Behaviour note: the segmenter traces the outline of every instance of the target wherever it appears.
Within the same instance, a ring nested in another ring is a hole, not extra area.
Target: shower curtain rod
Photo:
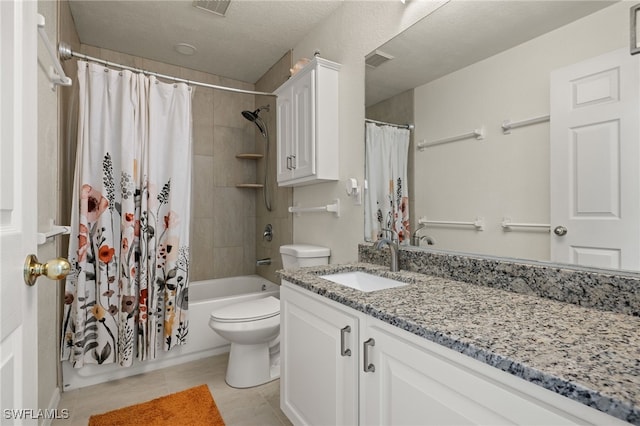
[[[182,82],[191,85],[216,89],[238,93],[246,94],[270,96],[278,96],[273,93],[238,89],[229,87],[210,84],[181,78],[150,71],[127,66],[76,52],[71,49],[70,45],[64,42],[60,42],[58,48],[58,53],[61,59],[65,61],[74,58],[82,59],[98,63],[106,66],[110,66],[135,72],[142,73],[146,75],[152,75],[156,77],[166,79],[175,82]]]
[[[387,125],[411,130],[415,129],[413,124],[403,124],[403,125],[374,120],[365,118],[365,122],[366,122],[383,125]]]

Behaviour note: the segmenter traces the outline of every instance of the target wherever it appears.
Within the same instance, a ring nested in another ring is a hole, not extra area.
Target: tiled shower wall
[[[193,118],[193,174],[191,227],[191,281],[256,273],[256,210],[257,190],[236,188],[236,183],[256,183],[256,161],[236,159],[236,154],[257,151],[255,125],[242,118],[241,110],[255,110],[255,96],[199,87],[195,87],[192,112]],[[195,81],[249,90],[253,90],[255,85],[184,68],[82,44],[81,52],[91,56],[138,68]]]
[[[271,258],[271,265],[256,266],[256,273],[275,283],[280,283],[280,278],[276,276],[275,271],[282,268],[282,262],[279,250],[281,245],[290,244],[293,240],[293,229],[292,214],[288,213],[288,208],[293,202],[293,189],[286,187],[278,187],[276,183],[276,157],[277,153],[276,114],[276,98],[271,96],[256,96],[256,106],[269,105],[271,111],[261,113],[261,116],[268,126],[270,139],[269,144],[269,187],[272,210],[267,211],[261,190],[256,193],[256,254],[258,259]],[[271,93],[289,78],[292,65],[292,55],[290,50],[256,82],[256,91]],[[271,224],[273,229],[273,239],[269,241],[262,237],[266,224]],[[258,180],[263,182],[265,161],[259,161],[257,165]],[[265,148],[264,138],[256,132],[258,152]]]

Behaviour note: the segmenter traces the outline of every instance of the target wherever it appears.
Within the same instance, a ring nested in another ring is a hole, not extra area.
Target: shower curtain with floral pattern
[[[188,331],[189,231],[191,181],[191,88],[184,84],[168,84],[142,74],[108,69],[101,65],[78,61],[79,99],[78,139],[71,224],[72,230],[68,255],[73,270],[66,281],[61,350],[63,360],[69,360],[73,365],[118,363],[123,366],[131,365],[135,357],[142,360],[155,358],[159,352],[185,343]]]
[[[373,123],[366,123],[365,154],[365,176],[369,187],[365,194],[365,241],[375,241],[381,238],[387,238],[391,239],[393,235],[387,229],[395,231],[398,236],[399,244],[408,245],[410,240],[409,217],[409,202],[407,180],[408,152],[410,139],[409,130],[387,125],[380,126]]]

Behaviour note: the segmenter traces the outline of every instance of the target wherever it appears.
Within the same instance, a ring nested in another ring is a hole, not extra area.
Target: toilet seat
[[[267,297],[238,303],[226,306],[218,310],[211,312],[210,319],[223,323],[234,323],[241,322],[256,321],[273,317],[280,314],[280,300],[272,296]]]

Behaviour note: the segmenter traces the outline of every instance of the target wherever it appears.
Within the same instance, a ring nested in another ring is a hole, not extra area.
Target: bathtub
[[[153,361],[140,362],[136,360],[131,367],[121,367],[116,364],[100,365],[87,365],[78,369],[73,368],[68,361],[62,361],[63,389],[66,391],[118,379],[223,353],[229,351],[229,342],[218,335],[208,325],[210,313],[214,310],[230,304],[237,303],[268,296],[273,296],[279,298],[279,286],[257,275],[249,275],[193,282],[189,286],[189,331],[187,343],[162,353]]]

